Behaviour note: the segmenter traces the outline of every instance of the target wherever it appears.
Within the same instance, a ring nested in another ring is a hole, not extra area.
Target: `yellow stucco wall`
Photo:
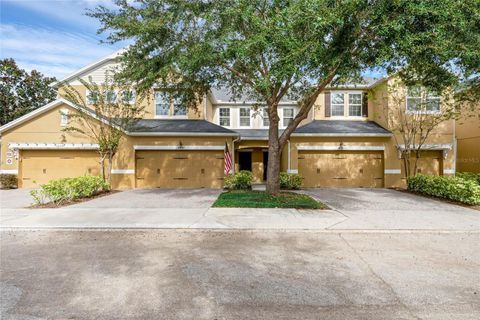
[[[480,103],[472,114],[468,114],[460,119],[456,121],[457,152],[457,172],[475,172],[480,173]]]

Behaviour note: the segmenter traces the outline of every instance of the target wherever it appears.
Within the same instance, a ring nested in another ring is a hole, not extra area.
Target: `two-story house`
[[[188,109],[168,93],[152,88],[151,99],[146,100],[146,113],[137,128],[124,133],[120,149],[114,158],[113,169],[113,188],[219,188],[223,186],[224,150],[226,142],[232,152],[235,170],[251,170],[256,183],[266,180],[269,117],[258,102],[233,99],[228,89],[212,90],[195,109]],[[387,119],[390,90],[395,78],[366,79],[361,83],[329,88],[320,94],[308,117],[291,136],[282,153],[281,165],[282,171],[302,174],[305,187],[399,187],[404,185],[402,162],[400,158],[401,142],[390,130]],[[97,145],[79,133],[61,131],[67,124],[66,112],[75,112],[77,106],[63,98],[60,89],[58,99],[0,128],[2,142],[0,172],[18,174],[19,187],[33,187],[56,178],[99,173]],[[440,126],[426,144],[418,169],[422,173],[445,175],[455,173],[453,120]],[[79,70],[61,81],[73,85],[89,102],[95,95],[86,90],[78,79],[102,81],[107,71],[118,66],[117,55],[113,54]],[[280,126],[284,128],[297,113],[297,102],[284,100],[279,105]],[[431,97],[433,107],[441,113],[442,97]],[[406,107],[420,97],[412,93],[406,100]],[[134,92],[122,93],[116,92],[117,97],[124,93],[135,100]]]

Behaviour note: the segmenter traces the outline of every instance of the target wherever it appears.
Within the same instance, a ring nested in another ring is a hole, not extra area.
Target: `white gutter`
[[[239,135],[236,133],[214,133],[192,132],[127,132],[126,134],[130,136],[189,136],[187,137],[196,136],[200,137],[209,136],[232,137],[236,137]]]
[[[390,137],[394,135],[391,133],[292,133],[291,136],[294,137],[347,137]]]

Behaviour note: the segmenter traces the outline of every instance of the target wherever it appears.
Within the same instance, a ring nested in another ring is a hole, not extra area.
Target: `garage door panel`
[[[137,151],[137,161],[136,165],[137,179],[137,187],[142,188],[219,188],[223,186],[223,151],[195,151],[185,150],[183,151]]]
[[[74,150],[63,151],[47,150],[49,151],[37,150],[25,150],[21,152],[21,165],[22,187],[37,187],[42,184],[48,183],[49,181],[68,177],[74,177],[86,175],[100,175],[99,155],[94,151]]]
[[[383,152],[353,151],[301,151],[299,154],[299,172],[304,178],[303,183],[305,187],[383,187]]]

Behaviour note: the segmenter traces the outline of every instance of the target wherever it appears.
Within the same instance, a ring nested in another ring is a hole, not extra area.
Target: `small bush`
[[[40,189],[31,191],[31,194],[36,204],[44,204],[50,202],[52,202],[59,205],[65,202],[71,201],[76,199],[90,197],[99,193],[109,190],[109,185],[100,176],[80,176],[82,177],[66,178],[50,181],[49,183],[42,185]]]
[[[463,172],[461,173],[457,173],[456,176],[465,180],[475,181],[478,184],[480,184],[480,173],[467,172]]]
[[[458,177],[438,176],[434,176],[418,174],[417,176],[407,178],[407,186],[408,190],[432,196],[453,200],[472,205],[480,205],[480,185],[472,180],[468,180]]]
[[[246,170],[238,172],[232,175],[228,175],[225,179],[224,187],[227,189],[234,190],[246,190],[251,189],[252,182],[253,178],[252,173],[249,171],[244,171]]]
[[[0,188],[3,189],[10,189],[17,188],[17,176],[14,174],[0,174]]]
[[[302,176],[298,174],[294,174],[285,172],[281,172],[280,175],[280,189],[296,190],[300,189],[302,182]]]

